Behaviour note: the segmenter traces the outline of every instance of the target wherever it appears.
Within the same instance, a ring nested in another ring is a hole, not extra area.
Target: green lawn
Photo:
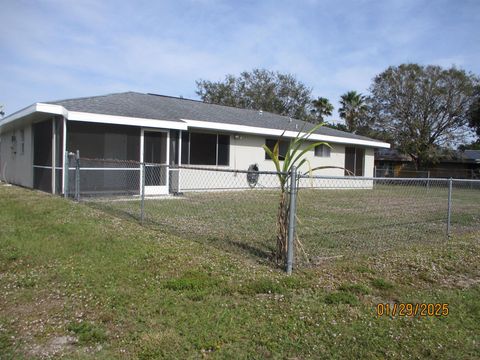
[[[198,214],[195,205],[213,201],[198,194],[191,202],[175,199],[177,206],[164,208],[166,202],[155,201],[150,204],[164,216],[164,226],[140,226],[137,222],[118,217],[118,213],[101,211],[96,204],[79,204],[38,192],[0,184],[0,359],[53,357],[106,359],[110,358],[139,359],[170,358],[391,358],[478,358],[480,354],[478,327],[480,320],[480,230],[473,230],[476,218],[460,217],[456,224],[462,229],[452,239],[435,241],[435,232],[429,242],[410,239],[408,246],[382,252],[345,251],[331,244],[331,255],[340,249],[344,257],[320,261],[314,266],[304,267],[289,278],[263,257],[269,248],[268,241],[274,237],[271,229],[256,240],[247,238],[256,224],[235,214],[225,214],[226,206],[216,206],[210,212]],[[448,303],[450,312],[447,317],[377,317],[375,304],[388,302]],[[354,210],[331,191],[327,196],[342,214],[362,212],[360,207]],[[303,215],[304,243],[309,244],[309,222],[321,209],[309,208]],[[260,224],[276,215],[274,210],[257,213]],[[470,206],[471,193],[455,204]],[[313,196],[304,196],[299,203],[316,203]],[[349,225],[338,214],[339,227]],[[212,226],[205,225],[201,218],[212,219]],[[254,211],[258,209],[258,202],[248,202]],[[245,204],[241,214],[249,214],[249,208]],[[221,239],[231,240],[230,244],[222,246]],[[225,193],[222,203],[232,202]],[[271,199],[274,204],[276,195],[265,192]],[[351,192],[349,197],[362,195]],[[330,249],[323,244],[318,249]]]
[[[426,243],[441,245],[447,241],[446,231],[447,217],[448,191],[446,187],[432,187],[427,190],[425,186],[376,185],[374,189],[345,189],[341,190],[303,189],[299,191],[297,207],[297,233],[305,251],[297,251],[296,266],[310,266],[327,257],[357,254],[373,255],[387,251],[395,251]],[[162,199],[146,199],[145,204],[146,225],[155,229],[181,236],[192,238],[204,244],[208,243],[222,250],[247,256],[259,261],[268,261],[274,251],[275,239],[275,221],[279,197],[277,190],[253,190],[197,193],[189,191],[182,196]],[[459,233],[480,228],[480,189],[453,189],[452,232]],[[98,207],[115,212],[119,215],[129,214],[138,219],[140,212],[140,201],[127,201],[99,202]]]

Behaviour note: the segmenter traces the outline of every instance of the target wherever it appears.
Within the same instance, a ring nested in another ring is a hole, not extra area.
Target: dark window
[[[230,136],[228,135],[218,135],[218,165],[222,165],[227,166],[229,165],[229,154]]]
[[[217,134],[191,133],[190,136],[190,164],[197,165],[216,165],[216,161]]]
[[[327,146],[322,144],[315,147],[314,154],[315,152],[315,156],[320,157],[330,157],[331,153],[331,148]]]
[[[187,132],[182,132],[182,164],[203,165],[218,165],[229,166],[229,154],[230,136],[205,133]]]
[[[273,150],[277,142],[279,142],[279,160],[284,160],[287,153],[288,145],[289,147],[289,142],[285,140],[273,139],[266,139],[265,143],[268,148],[273,152]],[[265,159],[267,160],[271,159],[269,155],[265,151]]]
[[[20,141],[21,145],[20,152],[21,155],[24,155],[25,149],[25,133],[23,128],[21,131],[20,129]]]
[[[361,148],[349,147],[345,147],[345,176],[353,176],[351,175],[359,176],[364,176],[364,162],[365,150]]]

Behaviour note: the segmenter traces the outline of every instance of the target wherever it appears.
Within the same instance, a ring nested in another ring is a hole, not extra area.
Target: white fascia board
[[[65,117],[69,116],[68,115],[68,112],[64,107],[60,105],[48,104],[40,103],[36,103],[36,112],[40,112],[52,114],[57,115],[61,115]]]
[[[38,104],[33,104],[23,109],[9,115],[4,118],[0,121],[0,127],[5,125],[18,119],[29,115],[35,112],[36,112],[36,105]]]
[[[222,130],[232,132],[246,133],[251,134],[273,136],[282,136],[292,138],[297,136],[299,132],[291,131],[286,131],[275,129],[229,124],[186,119],[180,119],[183,121],[190,127],[195,128],[199,128],[215,130]],[[360,145],[378,148],[390,148],[390,144],[378,141],[371,141],[367,140],[333,136],[318,134],[311,134],[308,140],[322,141],[334,143],[349,144]]]
[[[159,128],[183,130],[187,130],[187,125],[183,122],[178,122],[165,120],[130,117],[109,115],[92,113],[69,111],[60,105],[40,103],[36,103],[28,107],[10,115],[3,119],[0,123],[0,127],[21,118],[37,112],[47,113],[51,114],[64,116],[67,120],[100,123],[123,125],[129,125],[142,127]]]
[[[182,130],[187,130],[187,124],[183,122],[179,122],[164,120],[129,117],[90,113],[69,111],[67,119],[71,121],[76,121],[111,124],[139,126],[141,127],[158,128]]]

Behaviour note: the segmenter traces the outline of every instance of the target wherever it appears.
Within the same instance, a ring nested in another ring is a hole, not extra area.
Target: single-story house
[[[422,177],[449,178],[480,179],[480,150],[451,151],[440,157],[436,163],[425,169],[417,170],[411,157],[402,153],[396,149],[382,149],[380,148],[375,151],[375,172],[377,177]]]
[[[305,132],[312,128],[312,124],[267,112],[242,109],[169,96],[131,92],[37,103],[7,116],[0,121],[0,175],[2,180],[30,188],[39,189],[56,194],[62,194],[65,190],[68,173],[65,164],[65,152],[80,152],[81,158],[118,160],[173,165],[200,166],[210,168],[247,170],[250,165],[256,163],[260,171],[275,171],[273,162],[267,156],[261,145],[273,146],[283,134],[280,144],[280,152],[284,151],[286,142],[301,131]],[[312,166],[338,166],[349,170],[337,169],[322,170],[318,175],[333,176],[345,176],[352,173],[357,176],[372,177],[374,173],[374,149],[391,147],[387,143],[326,127],[322,127],[310,136],[311,141],[327,141],[332,148],[320,146],[306,154]],[[168,193],[172,187],[168,182],[169,176],[162,176],[161,183],[154,183],[153,177],[146,176],[146,189],[154,190],[158,193]],[[82,184],[82,188],[102,189],[111,186],[122,186],[105,180],[105,172],[100,176],[92,176],[90,183]],[[180,178],[175,189],[189,187]],[[201,175],[195,174],[196,181],[199,185],[204,179]],[[142,176],[138,168],[138,179]]]

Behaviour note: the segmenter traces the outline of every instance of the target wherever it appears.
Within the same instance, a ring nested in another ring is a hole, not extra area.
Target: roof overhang
[[[197,128],[213,130],[221,130],[231,132],[243,133],[279,137],[281,136],[291,138],[295,138],[298,134],[298,132],[292,131],[287,131],[276,129],[249,126],[203,121],[187,119],[180,119],[187,124],[189,128]],[[358,145],[377,148],[390,148],[390,144],[378,141],[370,140],[357,139],[312,133],[309,137],[310,140],[321,141],[332,143],[336,143]]]
[[[97,123],[138,126],[142,127],[184,130],[191,128],[198,128],[203,129],[260,135],[279,137],[295,138],[299,132],[267,128],[197,120],[187,119],[179,119],[182,121],[177,121],[110,115],[83,112],[71,111],[60,105],[40,103],[36,103],[6,117],[0,121],[0,131],[8,125],[12,125],[15,122],[28,117],[33,114],[38,113],[56,115],[60,115],[71,121],[77,121]],[[313,133],[309,137],[310,140],[332,143],[348,144],[379,148],[390,148],[390,144],[378,141],[327,135]]]
[[[187,130],[187,124],[181,121],[173,121],[157,119],[152,119],[101,114],[95,113],[80,112],[74,111],[69,111],[60,105],[40,103],[36,103],[28,107],[6,117],[0,121],[0,128],[1,128],[27,117],[35,113],[42,113],[56,115],[60,115],[71,121],[77,121],[98,123],[124,125],[139,126],[144,127],[183,130]]]

